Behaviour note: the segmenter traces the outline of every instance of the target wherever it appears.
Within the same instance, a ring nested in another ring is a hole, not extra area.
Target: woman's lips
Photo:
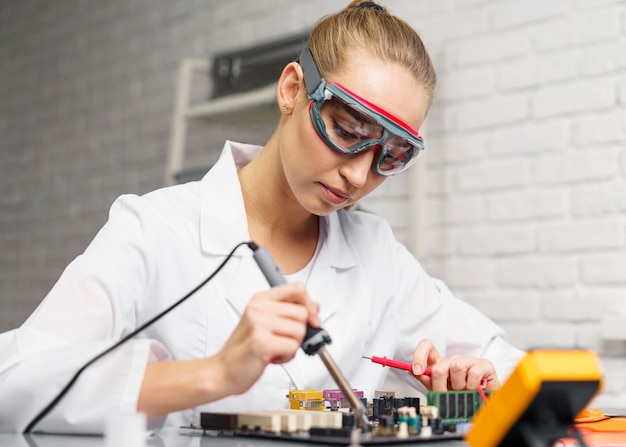
[[[335,189],[323,184],[321,184],[324,195],[328,201],[334,204],[339,205],[345,202],[349,199],[349,195],[339,190]]]

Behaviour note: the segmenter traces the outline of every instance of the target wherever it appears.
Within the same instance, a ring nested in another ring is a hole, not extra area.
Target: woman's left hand
[[[430,339],[425,339],[418,344],[413,356],[413,375],[428,389],[432,391],[465,390],[476,390],[480,387],[489,390],[495,390],[501,386],[493,364],[488,360],[470,356],[464,356],[456,355],[445,359],[438,351]],[[424,368],[430,368],[431,376],[423,375]]]

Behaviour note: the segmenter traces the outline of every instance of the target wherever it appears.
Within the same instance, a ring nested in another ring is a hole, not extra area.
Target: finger
[[[447,391],[449,382],[449,371],[450,361],[442,358],[439,362],[433,365],[430,365],[431,371],[431,391]]]
[[[289,339],[297,346],[301,345],[306,333],[306,310],[301,306],[290,303],[273,303],[269,301],[264,301],[268,308],[259,308],[257,304],[249,306],[244,313],[240,322],[241,330],[235,331],[236,335],[232,337],[235,342],[239,342],[249,345],[250,355],[257,356],[265,356],[272,344],[279,339]],[[268,363],[271,359],[265,358]],[[276,355],[272,351],[271,356]]]
[[[294,358],[301,344],[301,338],[297,338],[290,336],[285,336],[272,332],[266,332],[254,342],[256,343],[255,349],[266,364],[273,363],[273,364],[284,363]]]
[[[271,358],[270,363],[275,364],[280,364],[285,363],[293,359],[301,345],[300,341],[295,341],[294,339],[286,337],[277,337],[274,341],[273,352]]]
[[[296,320],[275,315],[269,315],[263,322],[264,329],[270,332],[273,336],[286,337],[296,340],[301,344],[306,334],[306,327],[303,320]]]
[[[496,374],[493,376],[487,377],[485,389],[490,390],[496,390],[502,386],[502,384]]]
[[[223,349],[225,357],[229,358],[234,365],[250,365],[256,362],[264,366],[278,359],[291,359],[301,344],[301,339],[304,335],[303,324],[292,323],[296,331],[302,335],[298,337],[290,335],[287,336],[274,332],[272,325],[260,324],[247,324],[235,330],[236,334],[233,334]]]
[[[426,389],[428,390],[432,390],[432,383],[431,376],[424,375],[424,374],[417,376],[413,375],[411,372],[407,371],[407,374],[409,374],[423,384]]]
[[[318,302],[311,301],[310,304],[311,303],[309,307],[308,308],[309,312],[309,316],[308,323],[312,326],[316,328],[322,327],[321,326],[321,319],[319,318],[319,314],[320,306]]]
[[[300,281],[293,283],[296,288],[295,292],[298,296],[297,295],[298,302],[302,303],[306,307],[308,315],[308,319],[307,322],[312,326],[317,328],[321,326],[321,321],[319,317],[319,303],[312,301],[309,296],[304,283]]]
[[[477,359],[470,357],[465,357],[455,356],[450,359],[449,364],[449,382],[451,390],[458,390],[473,389],[468,386],[468,376],[470,368],[475,365]],[[477,385],[479,385],[481,378],[474,377],[477,381]],[[478,371],[474,371],[476,374]]]
[[[483,359],[479,359],[468,371],[467,378],[467,389],[477,389],[482,386],[489,390],[494,390],[500,387],[500,383],[493,365],[489,360]]]
[[[279,285],[255,294],[255,298],[269,300],[298,303],[303,305],[308,298],[303,282],[293,282]]]
[[[252,300],[248,305],[244,312],[251,320],[260,324],[268,319],[273,317],[292,320],[298,322],[304,326],[308,318],[308,313],[306,308],[302,305],[290,302],[285,302],[266,300]]]
[[[419,343],[414,352],[413,359],[413,374],[417,376],[422,374],[426,367],[437,363],[443,359],[443,358],[430,339],[422,339]]]
[[[267,365],[271,363],[284,363],[294,358],[301,343],[287,337],[275,336],[258,330],[235,343],[231,339],[218,355],[220,365],[224,366],[225,376],[229,379],[225,382],[230,386],[229,394],[238,394],[246,391],[260,378]]]
[[[304,283],[299,281],[292,283],[286,284],[274,287],[268,290],[254,296],[258,299],[288,302],[301,305],[305,307],[308,315],[308,322],[315,327],[319,327],[321,324],[318,314],[319,310],[319,304],[311,300],[306,290]]]

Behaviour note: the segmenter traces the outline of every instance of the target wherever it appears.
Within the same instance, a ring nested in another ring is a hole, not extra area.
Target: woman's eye
[[[339,123],[335,121],[334,126],[334,130],[337,136],[345,140],[359,140],[362,138],[351,130],[354,130],[348,126],[343,126]]]

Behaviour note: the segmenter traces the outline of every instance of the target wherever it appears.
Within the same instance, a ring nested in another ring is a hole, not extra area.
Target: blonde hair
[[[308,39],[308,45],[323,77],[340,71],[348,59],[351,52],[361,49],[368,51],[381,60],[396,63],[407,68],[424,88],[427,93],[429,106],[433,103],[437,77],[432,62],[418,33],[401,19],[389,13],[387,9],[371,2],[355,0],[340,12],[322,18],[311,32]]]

